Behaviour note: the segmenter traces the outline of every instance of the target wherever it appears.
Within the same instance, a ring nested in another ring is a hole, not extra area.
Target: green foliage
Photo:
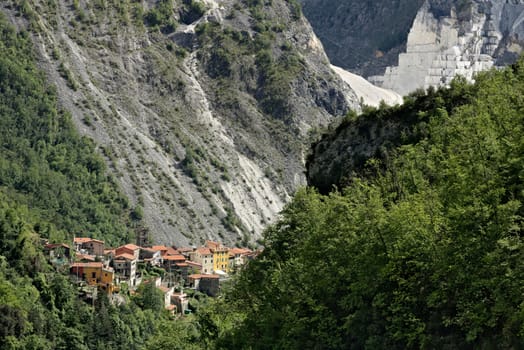
[[[161,29],[161,31],[167,34],[173,32],[176,28],[177,24],[173,17],[174,16],[173,9],[174,5],[173,0],[159,0],[154,8],[151,9],[144,14],[144,24],[148,26]]]
[[[106,173],[104,161],[96,154],[94,142],[77,134],[67,112],[58,109],[55,91],[46,84],[44,76],[35,66],[31,49],[31,43],[26,33],[17,33],[5,23],[5,19],[0,20],[0,195],[4,198],[28,207],[34,216],[69,234],[91,235],[108,240],[109,244],[130,240],[133,235],[129,228],[129,211],[127,199],[119,192],[115,183]],[[42,236],[50,238],[51,229],[39,231]],[[40,224],[41,229],[49,224]]]
[[[227,312],[212,314],[201,321],[202,333],[211,348],[283,349],[411,349],[430,348],[467,349],[520,348],[524,345],[524,305],[521,300],[524,283],[523,205],[524,133],[524,65],[521,61],[512,68],[480,74],[472,87],[461,80],[455,81],[450,89],[410,97],[404,106],[394,112],[410,111],[415,104],[426,125],[420,136],[390,150],[388,160],[370,160],[366,178],[353,177],[349,186],[341,192],[322,195],[311,189],[300,190],[282,213],[282,219],[265,233],[265,250],[259,258],[249,264],[222,305]],[[384,118],[387,112],[380,108],[358,118]],[[233,327],[227,319],[236,319]]]

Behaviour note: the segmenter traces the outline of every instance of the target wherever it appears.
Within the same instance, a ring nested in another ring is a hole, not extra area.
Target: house
[[[186,263],[188,266],[188,274],[200,274],[202,271],[202,265],[199,263],[193,261],[187,260],[186,259]]]
[[[229,263],[229,253],[228,255],[229,248],[217,242],[206,240],[206,247],[210,249],[213,254],[213,272],[221,271],[226,272],[228,271]]]
[[[85,252],[90,255],[100,256],[104,256],[104,241],[99,240],[90,238],[82,237],[75,237],[74,242],[75,250],[78,252]]]
[[[165,270],[169,272],[177,270],[176,269],[176,264],[179,263],[184,263],[186,259],[183,255],[179,254],[175,254],[177,255],[165,255],[163,258],[163,266]]]
[[[177,250],[178,252],[186,257],[186,259],[190,259],[190,255],[194,250],[193,248],[187,247],[180,247],[182,248],[177,248]]]
[[[136,260],[140,259],[139,258],[140,252],[140,247],[133,244],[126,244],[115,249],[115,257],[122,254],[128,254],[133,255]]]
[[[189,281],[189,285],[196,290],[200,291],[212,297],[218,296],[219,290],[219,280],[220,276],[215,274],[194,274],[188,276]]]
[[[46,244],[44,247],[44,252],[49,255],[50,259],[70,259],[71,255],[70,248],[67,244],[61,243],[57,244]]]
[[[160,251],[162,257],[169,255],[176,255],[180,254],[177,250],[172,247],[168,247],[163,245],[154,245],[156,246],[152,246],[151,249]]]
[[[116,254],[113,260],[113,267],[115,272],[118,276],[121,281],[127,281],[130,286],[133,287],[139,284],[137,278],[137,273],[136,275],[138,258],[137,256],[126,253]]]
[[[183,290],[180,292],[174,292],[171,298],[172,304],[176,305],[176,309],[179,313],[184,314],[189,308],[189,300],[186,293],[183,292]]]
[[[96,258],[94,255],[85,254],[77,253],[75,256],[75,261],[80,262],[95,262]]]
[[[174,287],[159,286],[161,287],[156,287],[163,293],[164,299],[164,307],[167,308],[171,305],[171,298],[174,292]]]
[[[102,262],[87,262],[89,263],[75,262],[70,267],[70,274],[74,276],[79,280],[83,280],[89,285],[93,286],[97,286],[103,290],[107,291],[108,293],[112,293],[114,289],[114,272],[112,268],[104,267]]]
[[[253,252],[249,249],[245,248],[233,248],[229,250],[229,271],[232,271],[242,266],[246,263],[247,259],[247,256]]]
[[[201,271],[202,273],[207,274],[211,274],[213,271],[213,254],[209,248],[203,247],[199,247],[190,255],[191,257],[191,261],[195,262],[201,265],[202,266]]]
[[[162,258],[161,253],[159,250],[155,250],[151,248],[141,248],[140,251],[139,256],[139,260],[143,261],[147,263],[152,266],[161,266],[162,264]]]

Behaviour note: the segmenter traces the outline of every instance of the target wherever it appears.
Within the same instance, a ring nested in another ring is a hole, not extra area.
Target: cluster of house
[[[73,249],[68,245],[63,243],[55,244],[45,244],[44,249],[50,257],[51,261],[63,261],[69,263],[69,272],[75,280],[111,294],[119,292],[121,287],[124,283],[132,292],[141,283],[143,278],[141,270],[149,268],[164,269],[164,282],[158,277],[143,281],[154,284],[164,295],[166,309],[181,312],[187,311],[187,296],[183,291],[184,287],[201,291],[211,296],[215,296],[219,293],[220,281],[227,279],[229,273],[243,266],[248,261],[255,258],[259,252],[244,248],[229,248],[217,242],[206,241],[204,246],[196,248],[178,248],[159,245],[148,247],[141,247],[134,244],[127,244],[113,249],[105,247],[104,241],[85,237],[75,237],[73,243]],[[181,288],[181,292],[175,292],[175,284]]]

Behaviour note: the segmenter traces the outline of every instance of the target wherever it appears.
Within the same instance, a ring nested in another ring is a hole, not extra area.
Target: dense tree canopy
[[[479,74],[475,86],[458,79],[445,93],[432,90],[423,96],[408,98],[403,108],[409,109],[420,98],[425,98],[427,107],[419,111],[420,124],[425,136],[415,143],[402,145],[391,151],[387,160],[369,159],[365,177],[352,177],[349,187],[322,196],[313,189],[300,190],[283,212],[281,220],[267,231],[265,237],[266,249],[259,259],[250,263],[226,301],[232,311],[221,317],[205,317],[208,330],[218,326],[219,331],[206,333],[217,348],[290,349],[408,349],[427,348],[444,349],[519,348],[524,346],[524,246],[522,241],[524,184],[524,65],[522,61],[511,68]],[[447,110],[442,95],[466,95],[468,102]],[[362,117],[388,118],[388,113],[399,113],[398,108],[384,108]],[[237,325],[220,327],[233,315],[237,315]]]

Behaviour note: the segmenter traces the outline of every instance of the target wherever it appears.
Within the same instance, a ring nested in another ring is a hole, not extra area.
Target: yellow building
[[[220,271],[228,272],[229,268],[229,248],[228,248],[217,242],[210,241],[206,241],[206,246],[210,249],[213,254],[213,268],[214,272]]]
[[[75,263],[71,265],[70,269],[70,273],[78,278],[78,280],[82,280],[86,282],[89,286],[97,286],[111,294],[114,290],[114,273],[112,268],[105,268],[102,262],[88,262],[86,263]]]

